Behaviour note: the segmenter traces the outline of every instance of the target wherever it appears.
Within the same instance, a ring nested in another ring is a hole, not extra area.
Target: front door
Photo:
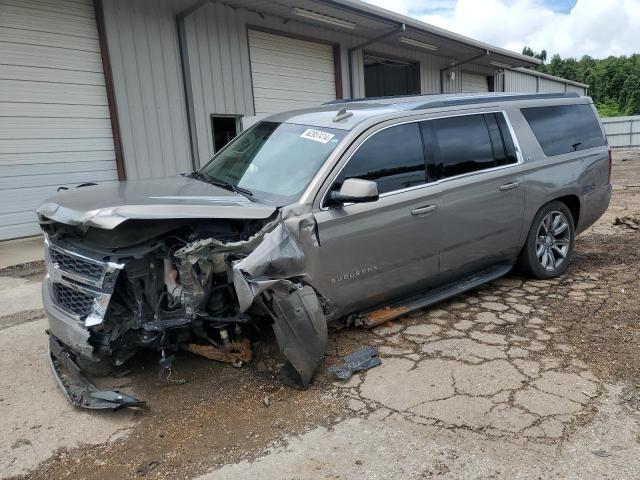
[[[425,142],[429,179],[438,182],[442,186],[441,212],[443,236],[440,251],[440,270],[443,280],[447,281],[462,277],[497,264],[515,259],[518,253],[522,228],[524,204],[524,187],[516,149],[504,113],[494,113],[457,116],[426,121],[421,124]]]
[[[382,304],[391,299],[406,295],[435,282],[438,274],[438,250],[440,231],[436,224],[440,215],[440,189],[438,185],[426,185],[424,156],[418,123],[412,123],[384,128],[368,137],[358,148],[332,183],[335,190],[349,177],[377,181],[380,197],[377,201],[333,207],[326,201],[316,215],[321,252],[311,274],[312,285],[331,301],[339,315]]]

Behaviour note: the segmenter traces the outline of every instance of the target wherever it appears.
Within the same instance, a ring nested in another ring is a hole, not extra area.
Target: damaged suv
[[[576,235],[597,220],[607,208],[611,194],[610,157],[602,129],[590,99],[573,94],[431,95],[427,96],[341,101],[311,109],[274,115],[247,130],[214,156],[201,170],[179,177],[71,189],[48,200],[37,211],[45,235],[47,274],[43,286],[44,305],[49,319],[50,362],[64,392],[74,405],[90,408],[114,408],[141,404],[137,399],[114,391],[98,390],[88,376],[108,373],[127,362],[140,348],[159,350],[161,367],[169,369],[175,353],[181,349],[240,366],[251,359],[251,340],[267,327],[272,328],[286,361],[280,375],[285,383],[306,389],[325,352],[328,326],[375,326],[507,274],[516,265],[535,278],[552,278],[566,271]]]

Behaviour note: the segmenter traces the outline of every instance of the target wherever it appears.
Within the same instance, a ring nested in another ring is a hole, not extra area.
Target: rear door
[[[442,229],[442,242],[440,250],[440,271],[443,281],[456,279],[490,266],[513,259],[517,256],[522,226],[524,203],[524,188],[518,152],[505,116],[502,112],[494,113],[464,115],[425,121],[421,125],[426,151],[429,182],[438,182],[442,189],[442,201],[438,226]]]
[[[379,201],[333,207],[324,202],[316,215],[320,245],[320,254],[311,273],[311,284],[331,301],[340,315],[383,303],[435,282],[438,274],[438,240],[441,230],[436,224],[439,213],[439,186],[426,185],[424,155],[419,125],[415,122],[385,128],[376,132],[359,145],[340,172],[330,179],[328,191],[339,188],[346,178],[358,178],[377,181],[380,196]]]

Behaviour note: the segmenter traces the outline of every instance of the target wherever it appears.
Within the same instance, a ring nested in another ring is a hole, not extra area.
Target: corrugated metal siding
[[[244,115],[243,122],[245,127],[255,121],[251,80],[247,38],[247,29],[252,26],[306,37],[339,44],[343,94],[347,99],[350,95],[348,60],[348,48],[364,41],[362,37],[323,28],[317,25],[296,21],[282,23],[282,19],[267,15],[261,16],[256,13],[219,4],[208,4],[186,19],[187,42],[190,64],[190,74],[193,91],[196,129],[200,164],[206,162],[213,154],[213,146],[210,119],[211,114]],[[372,45],[366,50],[378,54],[419,61],[421,76],[422,93],[440,93],[439,69],[449,64],[450,60],[396,44],[385,43]],[[364,97],[364,73],[361,49],[353,52],[353,97]],[[459,70],[451,91],[460,91],[461,85]],[[494,73],[491,69],[468,65],[468,70]]]
[[[54,193],[60,185],[72,186],[86,182],[109,182],[117,179],[113,141],[93,5],[90,0],[52,2],[44,0],[0,0],[0,239],[15,238],[39,233],[34,211],[43,200]]]
[[[537,77],[523,73],[510,70],[505,70],[504,74],[505,83],[504,92],[537,92]]]
[[[175,15],[196,2],[175,0],[110,0],[105,2],[105,16],[120,122],[127,176],[131,179],[173,174],[190,169],[186,111],[177,42]],[[253,122],[254,111],[247,38],[248,25],[339,44],[343,95],[350,97],[348,49],[364,41],[362,37],[299,21],[284,21],[280,18],[212,2],[204,5],[185,20],[189,65],[188,76],[191,80],[198,154],[200,163],[206,162],[213,153],[210,114],[244,115],[243,122],[245,126]],[[439,70],[454,61],[393,42],[368,46],[369,52],[420,62],[422,93],[440,93]],[[361,51],[354,51],[353,56],[354,97],[364,97],[364,74]],[[445,81],[444,92],[459,92],[461,88],[461,70],[458,66],[454,81]],[[494,69],[468,64],[463,69],[493,76]]]
[[[539,93],[560,93],[565,92],[565,84],[560,82],[545,78],[539,76]]]
[[[336,99],[336,92],[333,47],[327,44],[294,39],[250,29],[248,33],[251,70],[256,115],[263,115],[277,113],[284,110],[291,110],[319,104]]]
[[[192,3],[167,0],[140,1],[122,0],[108,0],[103,2],[107,35],[121,135],[126,174],[128,179],[139,179],[172,175],[191,170],[191,165],[183,84],[178,51],[177,33],[174,13]]]
[[[602,121],[609,145],[614,148],[633,148],[640,147],[640,116],[628,116],[626,117],[615,117],[603,118]]]
[[[555,80],[541,77],[532,73],[530,74],[521,71],[509,70],[504,70],[505,83],[505,87],[504,91],[509,92],[528,92],[551,93],[576,92],[582,95],[587,95],[584,87],[569,84],[560,80]]]
[[[465,93],[484,92],[488,92],[488,80],[486,75],[479,74],[462,71],[462,78],[461,91]]]
[[[566,91],[569,92],[576,92],[581,95],[586,95],[587,93],[584,87],[582,87],[575,85],[567,84],[566,87]]]

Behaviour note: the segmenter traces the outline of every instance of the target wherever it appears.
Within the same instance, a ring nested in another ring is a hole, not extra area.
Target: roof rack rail
[[[341,99],[323,103],[323,105],[336,105],[352,103],[364,102],[388,101],[396,99],[406,101],[410,99],[415,99],[415,104],[424,99],[425,103],[413,108],[413,110],[417,110],[425,108],[452,106],[464,104],[473,104],[488,103],[498,101],[514,101],[552,98],[578,98],[581,96],[576,92],[548,93],[525,93],[521,94],[505,92],[497,92],[494,94],[482,94],[478,96],[473,96],[473,94],[462,94],[465,96],[456,96],[456,94],[419,94],[391,96],[367,97],[351,99]]]
[[[384,96],[370,97],[363,97],[351,99],[338,99],[326,102],[321,105],[330,105],[346,103],[363,102],[380,100],[397,99],[417,98],[426,97],[432,97],[435,95],[442,95],[440,94],[409,94],[405,95]]]
[[[436,108],[460,105],[478,104],[495,102],[496,101],[516,101],[542,99],[571,98],[578,98],[581,96],[576,92],[565,92],[561,93],[542,93],[515,95],[501,95],[479,97],[463,98],[455,98],[435,101],[422,104],[415,107],[411,110],[419,110],[429,108]]]

